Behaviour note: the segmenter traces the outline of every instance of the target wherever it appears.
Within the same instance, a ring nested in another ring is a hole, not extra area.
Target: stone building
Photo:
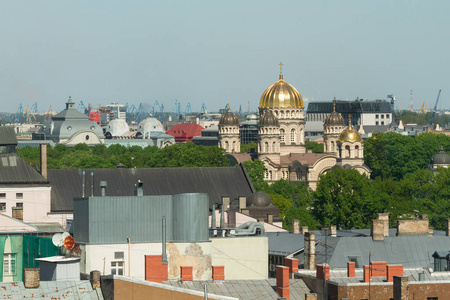
[[[324,153],[313,153],[306,151],[305,142],[305,121],[303,100],[300,93],[291,85],[284,81],[281,67],[280,69],[279,80],[266,89],[261,96],[259,105],[258,138],[258,159],[263,161],[266,167],[265,174],[265,180],[270,182],[282,179],[293,181],[306,181],[310,188],[315,189],[320,176],[336,166],[358,170],[362,174],[370,175],[370,169],[364,164],[363,151],[363,141],[359,133],[352,126],[350,114],[349,117],[349,124],[346,128],[344,119],[336,110],[335,105],[332,113],[326,116],[324,123]],[[236,116],[228,111],[222,117],[218,127],[226,131],[219,134],[219,145],[228,153],[234,156],[238,162],[250,160],[255,156],[249,154],[237,153],[239,148],[234,148],[229,144],[231,140],[238,141],[240,136],[238,121]]]

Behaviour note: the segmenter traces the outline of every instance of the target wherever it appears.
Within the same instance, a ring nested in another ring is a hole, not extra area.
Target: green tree
[[[243,153],[253,152],[257,152],[257,143],[255,142],[251,142],[253,143],[241,144],[240,147],[240,152]]]
[[[383,211],[388,201],[387,196],[379,192],[373,187],[369,178],[353,169],[347,170],[339,168],[335,168],[324,175],[320,176],[320,180],[314,193],[313,213],[319,223],[325,225],[335,225],[339,228],[349,229],[352,228],[368,228],[370,224],[370,220],[374,218],[376,213]]]
[[[260,160],[256,159],[253,161],[244,161],[244,164],[246,168],[252,183],[254,187],[257,191],[262,191],[268,187],[268,185],[264,180],[264,175],[265,169],[264,162]]]
[[[307,141],[305,144],[306,149],[308,150],[312,150],[313,153],[323,153],[324,151],[324,145],[323,143],[319,143],[312,141]]]

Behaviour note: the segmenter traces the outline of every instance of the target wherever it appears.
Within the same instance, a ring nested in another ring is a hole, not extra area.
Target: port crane
[[[438,94],[435,104],[432,115],[430,123],[430,127],[432,124],[435,113],[436,112],[439,99],[441,92],[441,88],[438,93]]]

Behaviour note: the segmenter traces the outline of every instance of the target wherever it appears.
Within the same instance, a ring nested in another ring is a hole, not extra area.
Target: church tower
[[[264,110],[258,122],[258,159],[262,160],[262,159],[266,157],[274,163],[279,164],[280,162],[280,125],[278,120],[270,110]]]
[[[345,165],[354,166],[362,166],[364,163],[364,158],[363,141],[361,137],[357,131],[351,126],[351,115],[349,115],[349,124],[347,128],[339,134],[338,141],[339,157],[337,161],[337,165],[344,167]]]
[[[228,111],[221,116],[218,126],[219,130],[219,136],[218,134],[219,142],[219,147],[224,148],[226,153],[240,153],[240,139],[239,122],[238,118],[234,113],[230,112],[228,107]]]
[[[333,112],[326,117],[324,121],[324,153],[331,153],[339,155],[338,145],[337,145],[339,134],[344,130],[345,126],[345,122],[343,117],[335,111],[336,104],[337,103],[333,102]]]
[[[282,71],[283,64],[280,62],[280,73],[278,82],[275,83],[265,90],[260,100],[259,109],[260,116],[263,116],[265,110],[269,110],[277,118],[279,123],[280,143],[280,155],[286,155],[292,153],[305,153],[305,132],[304,107],[302,98],[299,92],[291,85],[284,81]]]

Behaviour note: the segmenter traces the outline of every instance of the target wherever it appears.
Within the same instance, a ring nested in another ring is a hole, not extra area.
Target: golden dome
[[[265,90],[261,97],[260,101],[259,108],[302,108],[304,107],[302,98],[299,92],[291,85],[283,80],[283,76],[281,67],[282,65],[280,62],[280,70],[279,81],[275,83]]]
[[[351,115],[349,115],[349,125],[346,129],[341,132],[338,138],[338,141],[342,143],[347,142],[353,143],[356,142],[363,142],[362,138],[356,130],[352,128],[351,123]]]
[[[229,110],[229,107],[227,111],[221,117],[219,121],[219,125],[239,125],[239,120],[237,116]]]
[[[269,110],[265,110],[263,114],[260,118],[258,122],[258,125],[261,126],[279,126],[279,124],[278,120],[273,113]]]
[[[324,125],[339,125],[344,126],[345,122],[344,119],[341,114],[336,112],[335,109],[335,102],[333,102],[333,112],[326,117],[324,121]]]

